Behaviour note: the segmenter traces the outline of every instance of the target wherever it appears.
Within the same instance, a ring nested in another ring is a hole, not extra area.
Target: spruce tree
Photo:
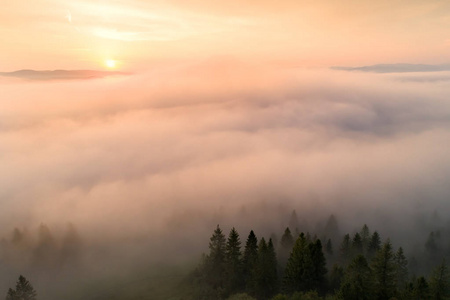
[[[441,264],[434,269],[431,277],[429,283],[431,299],[435,300],[439,300],[448,299],[450,296],[450,276],[449,272],[448,267],[444,259]]]
[[[374,291],[376,299],[383,300],[387,300],[394,296],[396,292],[395,275],[394,255],[392,249],[392,245],[388,239],[384,244],[382,248],[378,251],[372,263],[373,276],[374,282]]]
[[[279,253],[279,260],[280,268],[284,273],[284,269],[290,254],[294,245],[294,239],[288,226],[285,230],[283,235],[281,239]]]
[[[345,265],[348,263],[351,256],[351,243],[349,234],[346,234],[343,239],[341,244],[340,251],[340,260],[343,265]]]
[[[305,235],[302,232],[297,239],[295,243],[292,251],[288,260],[285,271],[283,282],[283,288],[285,292],[290,293],[303,290],[304,286],[303,278],[304,266],[305,254],[307,246]]]
[[[344,268],[337,264],[334,264],[332,267],[330,272],[328,281],[329,283],[328,287],[329,291],[333,292],[337,292],[339,289],[344,278]]]
[[[305,269],[305,273],[310,273],[311,282],[310,286],[306,287],[307,290],[315,290],[321,293],[325,291],[326,280],[325,276],[327,272],[326,265],[326,260],[323,252],[321,240],[317,239],[315,242],[308,245],[309,251],[309,255],[312,261],[312,265],[311,270]]]
[[[327,255],[332,256],[333,254],[333,248],[331,239],[328,239],[326,244],[325,251]]]
[[[429,299],[429,286],[427,280],[422,276],[415,280],[412,293],[412,299],[417,300]]]
[[[15,290],[14,290],[10,288],[7,293],[6,300],[36,300],[37,298],[37,294],[33,287],[30,283],[24,276],[20,275],[18,281],[17,281]]]
[[[368,249],[367,254],[369,258],[372,258],[377,252],[381,247],[381,240],[379,235],[377,231],[375,231],[372,235],[368,245]]]
[[[225,266],[226,244],[226,239],[218,224],[210,240],[209,246],[210,252],[207,257],[206,266],[206,274],[205,279],[210,288],[216,291],[218,299],[224,294],[225,274]]]
[[[257,265],[255,269],[255,289],[254,294],[258,295],[258,299],[268,299],[273,296],[276,292],[277,288],[277,265],[275,253],[273,243],[270,239],[268,244],[263,237],[259,242],[258,249],[258,256]]]
[[[243,274],[245,287],[248,292],[251,293],[255,284],[254,275],[254,271],[257,263],[258,257],[258,243],[257,238],[252,229],[247,239],[244,251],[243,264]]]
[[[363,246],[362,239],[359,233],[356,233],[353,238],[352,241],[352,247],[351,245],[352,253],[352,257],[354,257],[360,254],[363,254]]]
[[[406,287],[406,285],[408,281],[408,262],[403,252],[403,250],[401,246],[397,251],[394,256],[395,274],[396,284],[397,288],[399,291],[403,291]]]
[[[242,284],[243,280],[243,268],[242,263],[241,242],[238,233],[234,227],[230,231],[228,238],[226,246],[225,268],[226,276],[226,289],[229,294],[233,294],[239,291],[243,288]]]
[[[370,231],[368,226],[366,225],[368,224],[364,224],[360,232],[360,234],[363,246],[363,254],[366,255],[368,250],[368,246],[370,241]]]
[[[345,273],[344,281],[338,293],[338,298],[345,300],[365,300],[372,299],[372,289],[371,274],[371,270],[365,257],[361,255],[356,256],[349,265]]]

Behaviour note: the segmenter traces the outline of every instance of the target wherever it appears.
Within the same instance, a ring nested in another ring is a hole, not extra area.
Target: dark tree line
[[[308,233],[293,234],[288,226],[285,230],[277,246],[271,237],[267,242],[265,238],[258,239],[254,232],[250,231],[243,248],[238,231],[232,227],[227,238],[218,225],[210,239],[209,250],[194,273],[192,278],[197,289],[196,299],[264,299],[283,300],[312,299],[374,300],[405,299],[450,299],[450,274],[445,260],[442,260],[428,277],[418,276],[411,272],[403,248],[394,249],[389,239],[382,243],[378,232],[370,233],[368,226],[364,225],[360,231],[352,235],[344,235],[338,248],[334,250],[332,238],[312,236]],[[333,217],[329,226],[334,240],[338,236],[337,231],[333,231],[336,221]],[[429,239],[426,247],[433,248],[433,241]]]

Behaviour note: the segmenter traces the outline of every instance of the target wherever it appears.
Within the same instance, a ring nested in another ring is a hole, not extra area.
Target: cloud
[[[450,71],[450,65],[446,64],[440,65],[413,64],[412,64],[380,64],[376,65],[359,67],[331,67],[335,70],[354,71],[371,72],[378,73],[399,73],[422,72],[435,72]]]
[[[15,226],[33,228],[43,222],[53,229],[69,221],[76,226],[88,252],[84,267],[92,274],[101,274],[102,265],[121,270],[126,265],[173,255],[178,259],[204,251],[211,230],[219,222],[225,230],[235,225],[244,236],[251,227],[261,236],[282,229],[287,214],[295,208],[300,217],[308,221],[311,231],[317,222],[332,213],[337,214],[342,230],[367,223],[385,236],[411,237],[400,231],[417,229],[415,216],[437,209],[445,215],[448,210],[450,163],[446,141],[450,140],[450,109],[448,85],[437,82],[418,83],[398,80],[393,74],[349,73],[330,70],[278,69],[266,66],[255,66],[224,58],[196,64],[156,68],[145,73],[86,81],[16,81],[3,83],[0,107],[0,163],[5,171],[0,173],[1,227],[7,237]],[[95,257],[96,265],[87,263]]]
[[[47,71],[25,70],[18,70],[20,71],[8,72],[0,72],[0,76],[8,77],[12,77],[30,80],[44,81],[53,80],[72,80],[89,79],[102,78],[112,76],[119,76],[128,75],[131,73],[112,71],[105,71],[83,70],[59,70]]]

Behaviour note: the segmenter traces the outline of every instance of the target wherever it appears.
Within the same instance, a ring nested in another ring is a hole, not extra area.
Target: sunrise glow
[[[112,59],[108,59],[105,61],[105,65],[109,68],[112,69],[116,68],[116,61]]]

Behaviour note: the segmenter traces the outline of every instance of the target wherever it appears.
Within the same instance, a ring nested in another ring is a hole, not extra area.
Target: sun
[[[105,65],[109,68],[112,69],[116,67],[116,61],[112,59],[108,59],[105,61]]]

